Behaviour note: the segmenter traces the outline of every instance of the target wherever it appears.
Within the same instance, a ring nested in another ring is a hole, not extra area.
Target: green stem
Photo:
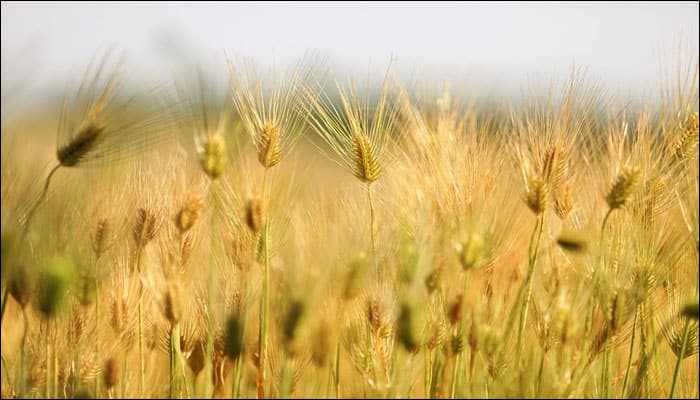
[[[621,397],[624,397],[626,391],[629,375],[629,373],[632,361],[632,357],[634,348],[634,344],[636,333],[636,329],[638,313],[636,310],[635,313],[632,330],[632,334],[631,338],[628,358],[627,365],[623,381],[623,385],[621,395]]]
[[[534,271],[544,224],[544,213],[539,216],[539,217],[535,227],[536,236],[534,242],[534,247],[532,246],[533,242],[532,239],[528,259],[529,263],[526,281],[526,289],[523,307],[521,311],[520,321],[517,342],[517,358],[519,363],[522,362],[522,339],[527,321],[528,314],[534,279]]]
[[[42,193],[28,212],[27,215],[22,232],[21,238],[24,239],[26,236],[30,223],[33,218],[35,213],[39,206],[43,201],[47,194],[51,179],[55,173],[62,165],[59,163],[51,170],[46,179]]]
[[[676,389],[681,367],[682,362],[685,357],[685,354],[687,346],[690,328],[690,319],[686,318],[681,348],[680,351],[675,368],[673,380],[669,397],[672,400],[675,396]]]
[[[613,208],[610,208],[606,214],[603,220],[601,228],[600,242],[601,250],[602,252],[602,245],[604,244],[604,240],[605,228],[609,218],[611,214],[614,210]]]
[[[188,386],[188,382],[187,378],[186,367],[184,357],[181,352],[178,353],[179,357],[179,361],[181,377],[182,387],[184,387],[185,394],[185,398],[191,398]]]
[[[640,353],[641,353],[639,365],[635,379],[632,382],[628,398],[639,398],[642,390],[642,385],[646,385],[648,380],[646,378],[648,374],[649,365],[651,361],[651,354],[655,353],[659,341],[662,336],[658,333],[652,339],[651,348],[651,352],[646,352],[647,342],[646,334],[643,325],[641,328],[641,340]],[[671,318],[662,326],[661,331],[667,330],[675,318]],[[648,388],[645,393],[649,393]],[[645,316],[643,312],[641,316]],[[646,318],[642,317],[643,321]]]
[[[547,352],[543,350],[538,372],[538,376],[535,389],[535,397],[541,396],[540,391],[542,378],[543,370],[545,359]]]
[[[214,201],[214,209],[211,219],[211,233],[210,256],[208,270],[207,293],[207,338],[205,356],[205,365],[204,372],[205,376],[203,388],[203,397],[211,397],[214,389],[212,380],[213,372],[214,325],[214,314],[213,309],[215,301],[214,293],[215,281],[215,259],[217,223],[217,214],[219,210],[219,202],[217,188],[217,180],[211,181],[211,195]]]
[[[456,385],[458,373],[460,358],[461,360],[461,353],[460,353],[456,355],[454,363],[454,367],[452,377],[451,388],[451,392],[450,398],[453,399],[455,398]]]
[[[236,360],[236,373],[234,383],[235,381],[235,389],[232,394],[232,397],[237,398],[240,396],[241,380],[242,376],[243,362],[242,364],[243,357],[241,354]]]

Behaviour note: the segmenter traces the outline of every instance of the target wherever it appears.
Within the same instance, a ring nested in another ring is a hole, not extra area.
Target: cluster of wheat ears
[[[57,131],[42,109],[2,123],[2,397],[405,397],[698,397],[698,63],[680,63],[659,92],[635,102],[615,98],[577,69],[562,83],[526,93],[521,101],[498,101],[444,85],[406,85],[389,71],[375,92],[334,80],[322,58],[308,55],[290,69],[266,74],[246,59],[226,57],[228,86],[222,91],[203,70],[170,86],[131,91],[124,86],[123,66],[107,55],[88,69],[77,91],[68,92],[61,106],[55,155],[46,152],[45,138]]]

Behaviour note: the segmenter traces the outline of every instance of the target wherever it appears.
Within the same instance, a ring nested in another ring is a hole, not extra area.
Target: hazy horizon
[[[659,65],[673,66],[680,46],[698,56],[698,3],[487,3],[411,3],[407,4],[367,3],[318,4],[302,2],[277,4],[273,3],[39,3],[2,3],[2,66],[3,102],[16,95],[11,89],[21,87],[23,96],[32,97],[51,91],[62,91],[67,80],[79,78],[92,57],[112,45],[127,53],[127,68],[136,76],[167,76],[169,66],[182,62],[210,62],[216,57],[223,61],[223,51],[244,55],[264,64],[287,64],[310,49],[316,49],[328,57],[337,75],[382,75],[391,56],[395,58],[397,71],[403,79],[418,74],[436,79],[471,80],[486,89],[513,93],[533,80],[542,81],[566,77],[572,66],[584,67],[591,78],[604,84],[606,88],[638,93],[657,88],[660,76]]]

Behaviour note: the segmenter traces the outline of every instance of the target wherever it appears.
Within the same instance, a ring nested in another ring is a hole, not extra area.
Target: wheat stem
[[[214,201],[214,208],[211,219],[211,233],[210,256],[208,270],[207,293],[207,338],[205,356],[205,366],[204,370],[205,378],[203,390],[204,397],[212,396],[213,390],[212,380],[213,368],[214,332],[214,314],[213,310],[214,304],[215,270],[215,249],[217,226],[219,208],[218,185],[217,180],[211,179],[211,195]]]
[[[127,369],[128,362],[128,358],[125,353],[123,360],[121,381],[121,385],[120,389],[122,398],[126,398],[126,386],[127,380],[126,380],[128,368]]]
[[[50,357],[51,351],[50,326],[50,323],[47,321],[46,349],[46,398],[52,398],[51,391],[51,355]]]
[[[75,369],[79,375],[82,370],[83,364],[83,350],[84,342],[83,344],[82,332],[77,339],[77,347],[75,355]],[[71,385],[70,389],[72,393],[76,393],[82,384],[78,380],[74,380]],[[83,306],[82,311],[82,315],[83,325],[87,320],[87,308]],[[97,336],[94,337],[97,338]]]
[[[243,366],[244,366],[242,361],[244,357],[241,354],[236,360],[236,373],[234,381],[235,385],[235,389],[232,394],[232,397],[236,398],[240,397],[240,393],[242,373]]]
[[[54,397],[58,397],[59,378],[58,363],[58,351],[57,353],[58,345],[58,332],[57,327],[54,329],[53,342],[53,372],[52,370],[53,378],[53,393]]]
[[[454,367],[452,377],[451,385],[450,398],[453,399],[455,398],[456,384],[458,375],[458,371],[462,354],[460,353],[456,355],[454,362]]]
[[[685,354],[687,346],[690,328],[690,319],[686,318],[685,326],[684,327],[682,343],[680,351],[678,355],[677,362],[675,367],[673,380],[669,397],[671,399],[675,398],[676,389],[681,367],[682,362],[685,357]]]
[[[611,376],[610,366],[611,364],[611,353],[609,340],[606,340],[606,343],[604,345],[602,365],[601,372],[601,398],[609,398],[609,392]]]
[[[269,258],[269,237],[270,229],[269,218],[266,218],[263,236],[264,264],[264,271],[262,295],[260,309],[261,320],[259,326],[259,358],[257,390],[258,398],[265,398],[264,388],[266,377],[266,369],[265,364],[267,356],[267,342],[268,324],[269,302],[269,266],[270,262]],[[267,190],[266,192],[267,177],[269,168],[265,168],[263,176],[262,195],[263,204],[267,206]]]
[[[425,386],[424,390],[426,398],[430,397],[430,391],[432,375],[432,351],[428,349],[425,353],[425,357],[424,386]]]
[[[24,227],[21,236],[23,240],[28,232],[29,226],[34,214],[46,196],[52,178],[55,172],[63,165],[59,163],[51,170],[46,179],[42,193],[27,214],[26,220],[24,222]]]
[[[143,284],[140,278],[141,272],[141,267],[140,263],[142,247],[140,242],[137,247],[136,260],[136,269],[139,276],[139,287],[138,310],[138,328],[139,358],[139,389],[142,396],[145,388],[145,361],[144,356],[143,323]]]
[[[637,321],[638,315],[638,311],[635,311],[635,313],[632,330],[632,334],[631,338],[628,358],[627,365],[624,377],[623,382],[621,397],[624,397],[626,391],[629,375],[630,367],[631,367],[634,344],[636,333]]]
[[[604,240],[605,228],[609,218],[614,209],[610,208],[606,214],[603,220],[601,228],[600,242],[601,248],[602,250],[602,245],[604,244]]]
[[[526,326],[534,278],[533,280],[535,266],[538,254],[544,223],[544,212],[538,217],[531,241],[528,258],[529,263],[527,276],[525,284],[527,288],[525,294],[524,303],[521,312],[519,328],[517,340],[517,358],[521,364],[522,360],[522,337]]]
[[[542,379],[544,365],[547,352],[543,350],[542,355],[539,366],[537,378],[535,386],[535,397],[539,396],[540,394],[540,390]]]
[[[179,323],[172,324],[170,335],[170,386],[169,395],[171,399],[180,397],[180,378],[179,380],[180,372],[180,328]]]
[[[372,195],[371,187],[371,183],[367,183],[367,190],[368,198],[370,213],[370,230],[371,242],[372,256],[375,270],[379,279],[380,276],[377,265],[376,254],[376,250],[375,227],[375,213]]]
[[[5,375],[9,386],[13,388],[12,376],[11,378],[10,372],[10,368],[8,367],[8,363],[4,355],[0,354],[0,362],[2,366],[2,369],[5,371]],[[21,393],[18,394],[21,395]]]
[[[29,322],[27,313],[25,307],[22,307],[23,324],[24,328],[22,338],[20,350],[20,360],[19,375],[17,379],[18,383],[18,398],[22,398],[24,393],[25,385],[25,372],[26,350],[26,343],[28,335],[29,327]]]
[[[139,297],[138,310],[139,344],[139,389],[142,397],[145,387],[145,361],[144,356],[143,323],[143,316],[142,293]]]
[[[264,255],[264,271],[263,290],[261,302],[260,340],[259,341],[259,355],[258,392],[258,398],[264,398],[264,385],[266,378],[266,371],[265,364],[267,356],[267,342],[268,324],[269,302],[269,223],[266,221],[263,239]]]
[[[100,348],[99,344],[100,330],[100,290],[99,281],[96,275],[95,280],[96,293],[95,302],[95,360],[100,363]],[[100,396],[101,384],[99,377],[95,381],[95,396],[98,397]]]
[[[336,399],[340,398],[340,383],[339,379],[340,357],[340,353],[341,349],[340,344],[340,339],[338,339],[336,349],[336,351],[334,363],[335,364],[334,369],[334,377],[335,389]]]

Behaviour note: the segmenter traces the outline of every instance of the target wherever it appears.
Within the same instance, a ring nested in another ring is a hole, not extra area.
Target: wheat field
[[[457,83],[402,83],[389,68],[378,87],[336,78],[326,60],[312,55],[275,74],[238,58],[221,57],[227,84],[217,85],[204,70],[148,88],[135,89],[123,76],[129,65],[108,54],[92,63],[63,99],[2,121],[2,398],[242,398],[323,397],[516,398],[529,397],[698,398],[698,62],[679,61],[657,91],[637,100],[608,91],[579,68],[563,81],[539,82],[518,98],[486,98]]]

